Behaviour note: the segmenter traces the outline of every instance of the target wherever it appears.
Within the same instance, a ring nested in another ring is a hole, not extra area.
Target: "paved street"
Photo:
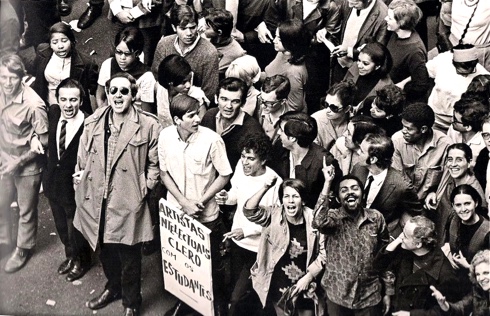
[[[90,315],[94,314],[103,315],[117,315],[123,312],[122,304],[120,300],[113,303],[95,313],[85,306],[86,301],[103,290],[105,283],[105,278],[98,257],[94,255],[94,267],[80,280],[82,284],[76,285],[65,281],[65,276],[57,275],[57,268],[64,258],[64,250],[55,229],[51,211],[46,200],[42,194],[39,209],[39,225],[37,246],[34,255],[23,269],[13,274],[6,274],[3,270],[7,257],[0,260],[0,314],[13,315]],[[163,281],[161,261],[161,256],[156,253],[151,256],[143,258],[142,279],[143,315],[161,315],[174,304],[175,298],[163,289]],[[110,22],[107,18],[108,6],[106,3],[103,14],[91,27],[76,34],[77,40],[77,49],[89,54],[94,49],[97,53],[94,57],[96,62],[100,65],[102,61],[109,57],[114,36]],[[73,5],[73,11],[71,15],[62,19],[68,22],[79,17],[86,7],[86,2],[82,0],[69,0]],[[54,306],[47,305],[48,300],[55,301]]]

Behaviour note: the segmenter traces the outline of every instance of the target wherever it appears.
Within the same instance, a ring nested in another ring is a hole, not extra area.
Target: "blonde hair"
[[[238,58],[233,61],[230,65],[225,73],[225,77],[234,77],[242,79],[246,83],[248,87],[252,86],[256,82],[257,82],[260,77],[261,70],[256,58],[250,55],[245,55]]]

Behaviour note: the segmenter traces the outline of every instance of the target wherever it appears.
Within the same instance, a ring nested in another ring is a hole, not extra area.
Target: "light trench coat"
[[[110,171],[106,204],[104,234],[102,239],[104,243],[114,243],[132,245],[153,239],[152,225],[147,200],[147,193],[156,185],[159,176],[158,159],[158,138],[160,130],[160,126],[157,119],[136,109],[131,106],[129,116],[124,124],[118,139]],[[85,120],[85,128],[80,140],[76,170],[84,170],[81,181],[75,191],[75,196],[77,207],[74,220],[74,225],[83,235],[95,251],[98,242],[104,196],[106,154],[104,146],[105,123],[110,107],[98,108],[94,114]]]

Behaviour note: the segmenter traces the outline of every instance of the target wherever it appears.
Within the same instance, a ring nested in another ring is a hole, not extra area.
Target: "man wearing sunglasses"
[[[136,80],[128,73],[118,73],[106,82],[106,90],[109,106],[100,108],[85,121],[85,128],[80,140],[77,165],[73,176],[76,187],[75,194],[77,207],[73,224],[83,235],[93,249],[100,248],[100,259],[107,281],[104,291],[86,303],[87,307],[93,310],[99,309],[118,299],[123,299],[124,315],[138,315],[141,302],[141,243],[153,239],[152,223],[146,197],[157,183],[159,175],[157,142],[160,128],[157,118],[136,109],[133,105],[137,91]]]

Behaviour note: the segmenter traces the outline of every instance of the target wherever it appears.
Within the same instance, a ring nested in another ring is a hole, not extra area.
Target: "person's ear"
[[[421,241],[417,241],[415,245],[417,249],[419,249],[423,247],[423,243]]]
[[[371,165],[375,164],[378,160],[378,158],[374,156],[373,156],[369,158],[369,162]]]
[[[472,129],[472,127],[468,125],[463,125],[463,126],[467,132],[470,132]]]
[[[423,125],[420,130],[421,130],[421,133],[428,133],[429,129],[427,126]]]
[[[381,66],[375,66],[375,70],[378,70],[380,67]]]
[[[221,36],[223,32],[222,31],[221,29],[218,29],[217,32],[218,35]]]
[[[173,118],[174,123],[178,126],[179,124],[180,126],[181,120],[179,117],[175,116]]]

